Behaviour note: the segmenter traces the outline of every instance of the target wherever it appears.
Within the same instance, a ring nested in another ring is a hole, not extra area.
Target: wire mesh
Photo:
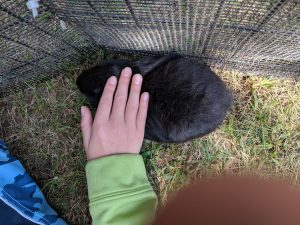
[[[96,45],[92,42],[79,30],[75,27],[70,27],[64,32],[60,26],[59,20],[53,13],[49,11],[49,6],[46,2],[42,3],[39,9],[40,15],[37,19],[33,19],[26,6],[26,2],[22,0],[17,0],[5,1],[1,0],[0,11],[0,97],[16,91],[29,85],[57,75],[66,67],[72,64],[81,63],[88,55],[93,54],[96,50]]]
[[[39,81],[59,74],[67,64],[79,64],[87,57],[91,56],[100,48],[106,48],[115,51],[145,55],[152,54],[163,54],[175,51],[188,57],[192,57],[213,66],[228,70],[237,70],[247,74],[262,74],[276,76],[294,76],[299,77],[300,71],[300,0],[158,0],[92,0],[88,1],[78,0],[60,0],[40,1],[39,15],[38,19],[33,19],[23,0],[0,0],[0,94],[3,95],[21,88],[30,83]],[[60,25],[60,19],[68,25],[65,31]]]

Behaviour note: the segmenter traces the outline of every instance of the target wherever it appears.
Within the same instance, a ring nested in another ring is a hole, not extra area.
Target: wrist
[[[92,155],[86,154],[86,158],[87,162],[98,159],[105,157],[108,157],[118,155],[139,155],[139,153],[127,152],[117,152],[113,153],[103,153],[95,155]]]

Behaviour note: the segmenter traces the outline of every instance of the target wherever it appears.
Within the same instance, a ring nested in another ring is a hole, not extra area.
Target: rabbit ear
[[[174,59],[181,58],[182,56],[176,53],[174,53],[164,56],[155,56],[147,57],[135,62],[133,66],[134,66],[134,71],[135,69],[137,73],[139,73],[144,76],[152,72],[161,66]]]

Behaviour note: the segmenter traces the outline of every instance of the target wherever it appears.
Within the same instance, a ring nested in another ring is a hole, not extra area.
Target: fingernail
[[[141,75],[140,74],[136,74],[134,77],[134,84],[139,85],[141,83],[142,79]]]
[[[129,67],[127,67],[123,69],[123,72],[124,76],[129,77],[131,74],[131,68]]]
[[[147,92],[146,91],[143,95],[143,101],[148,101],[149,99],[149,93]]]
[[[116,85],[117,81],[117,78],[115,76],[111,76],[109,79],[109,84],[114,85]]]
[[[81,115],[84,116],[85,111],[83,106],[81,106]]]

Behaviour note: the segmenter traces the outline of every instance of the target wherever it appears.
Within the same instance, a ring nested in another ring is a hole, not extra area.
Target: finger
[[[142,77],[140,74],[135,74],[137,75],[134,75],[131,83],[131,87],[129,96],[128,101],[126,106],[125,115],[125,121],[129,123],[131,123],[135,126],[137,114],[139,106],[140,94],[142,83],[143,78]]]
[[[126,68],[122,70],[119,80],[116,92],[114,98],[113,106],[111,116],[111,118],[115,118],[124,120],[125,109],[127,101],[128,95],[128,88],[129,86],[132,73],[131,68],[127,67]]]
[[[95,117],[95,122],[98,123],[99,121],[103,121],[108,120],[110,115],[113,102],[113,98],[114,94],[117,84],[117,79],[115,76],[111,76],[107,81],[105,86],[101,97],[99,103]]]
[[[91,136],[92,120],[92,116],[91,112],[88,107],[84,106],[82,106],[81,109],[81,128],[83,139],[83,143],[85,150],[88,148],[89,142]]]
[[[137,117],[137,130],[141,132],[144,132],[146,121],[148,108],[149,102],[149,93],[145,92],[141,95],[140,102]]]

